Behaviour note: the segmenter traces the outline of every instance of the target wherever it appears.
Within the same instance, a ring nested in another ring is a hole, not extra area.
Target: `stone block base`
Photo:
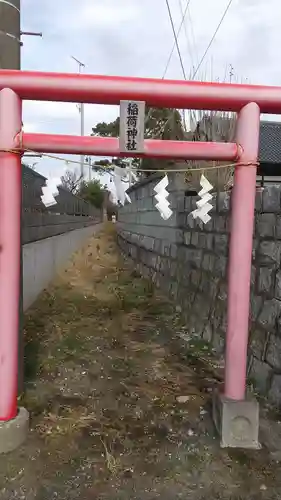
[[[213,419],[217,430],[220,436],[220,444],[222,448],[235,448],[260,449],[259,438],[259,405],[255,398],[246,396],[248,397],[243,401],[237,401],[228,399],[217,391],[215,391],[213,395]]]
[[[22,408],[19,408],[18,415],[14,419],[7,421],[0,421],[0,454],[8,453],[14,450],[23,444],[27,436],[29,427],[29,415],[26,409]]]

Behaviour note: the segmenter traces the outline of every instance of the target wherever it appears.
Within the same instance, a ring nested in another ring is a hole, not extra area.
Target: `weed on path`
[[[272,460],[266,450],[254,452],[220,450],[209,414],[211,387],[220,382],[220,373],[215,371],[202,359],[207,356],[205,345],[193,343],[188,352],[181,347],[180,334],[186,331],[171,303],[159,295],[148,282],[140,278],[119,258],[115,243],[115,235],[110,228],[91,239],[82,251],[76,254],[67,269],[40,298],[26,316],[25,324],[26,390],[23,403],[31,412],[31,429],[27,442],[21,449],[0,458],[0,499],[53,500],[116,500],[225,499],[278,499],[281,494],[281,482],[278,463]]]

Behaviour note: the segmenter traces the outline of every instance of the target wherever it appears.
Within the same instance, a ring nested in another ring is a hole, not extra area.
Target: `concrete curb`
[[[21,407],[18,412],[18,414],[14,419],[4,422],[0,422],[0,454],[4,454],[12,451],[22,445],[26,438],[28,433],[29,427],[29,413],[25,408]]]

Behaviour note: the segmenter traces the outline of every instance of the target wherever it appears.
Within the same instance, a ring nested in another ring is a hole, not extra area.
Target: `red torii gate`
[[[238,112],[236,143],[213,143],[149,140],[145,141],[145,152],[140,156],[170,158],[237,161],[232,199],[232,212],[229,263],[228,294],[228,313],[224,397],[229,401],[244,402],[245,398],[251,264],[258,150],[260,113],[281,113],[281,87],[273,87],[196,82],[70,74],[1,70],[0,75],[0,292],[0,422],[9,422],[17,416],[18,315],[20,264],[21,156],[25,150],[46,153],[80,154],[110,156],[131,156],[120,152],[118,139],[110,138],[82,137],[65,135],[31,134],[22,132],[22,100],[77,102],[119,105],[121,100],[145,101],[149,106],[199,109]]]

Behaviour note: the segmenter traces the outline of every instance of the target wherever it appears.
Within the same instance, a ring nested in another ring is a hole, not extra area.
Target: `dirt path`
[[[279,466],[265,449],[259,452],[228,451],[220,449],[209,414],[210,389],[220,378],[202,361],[196,361],[196,356],[208,358],[206,346],[194,341],[187,353],[182,349],[179,335],[186,332],[170,303],[154,292],[150,285],[124,266],[116,251],[113,232],[108,230],[90,240],[87,247],[76,255],[69,267],[37,302],[25,321],[27,390],[24,403],[32,414],[32,428],[26,445],[21,449],[0,459],[0,499],[53,500],[99,500],[206,499],[278,499],[281,494],[281,478]]]

